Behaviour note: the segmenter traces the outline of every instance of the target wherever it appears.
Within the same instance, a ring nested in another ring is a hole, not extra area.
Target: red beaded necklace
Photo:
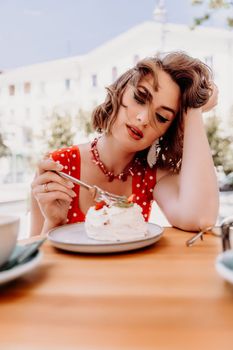
[[[93,157],[92,160],[94,164],[96,164],[105,175],[108,179],[109,182],[111,182],[115,179],[117,179],[123,181],[123,182],[126,181],[129,175],[133,176],[134,175],[134,171],[136,167],[136,166],[139,162],[139,158],[135,158],[132,164],[132,165],[122,172],[116,175],[112,172],[107,170],[106,166],[104,164],[100,159],[99,153],[97,149],[97,146],[98,138],[95,138],[91,144],[91,152]]]

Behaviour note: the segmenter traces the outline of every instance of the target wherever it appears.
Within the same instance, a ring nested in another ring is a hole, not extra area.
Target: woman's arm
[[[37,173],[31,185],[32,190],[31,199],[31,235],[36,235],[47,232],[51,229],[62,224],[66,223],[67,215],[70,203],[76,194],[72,189],[74,185],[70,181],[65,179],[54,172],[56,170],[62,170],[62,165],[61,165],[50,159],[46,158],[39,163]]]
[[[42,214],[38,205],[37,201],[34,196],[32,192],[31,194],[31,198],[30,215],[30,236],[38,235],[42,233],[43,233],[44,218]]]
[[[40,208],[38,202],[34,196],[32,192],[31,194],[31,205],[30,210],[31,208],[30,215],[30,236],[39,235],[45,233],[46,233],[51,229],[57,226],[57,224],[55,224],[48,222],[44,216],[43,216]]]
[[[168,173],[167,175],[163,176],[157,184],[154,190],[154,197],[163,211],[169,221],[172,225],[185,230],[199,230],[215,224],[217,218],[219,205],[217,180],[213,162],[202,118],[202,113],[201,109],[190,109],[184,117],[184,133],[183,156],[181,170],[178,175]]]

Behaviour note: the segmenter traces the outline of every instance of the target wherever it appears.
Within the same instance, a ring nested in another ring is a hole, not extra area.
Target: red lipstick
[[[142,131],[136,127],[131,125],[126,125],[127,127],[128,132],[130,136],[136,140],[139,140],[143,138],[143,136],[144,136]]]

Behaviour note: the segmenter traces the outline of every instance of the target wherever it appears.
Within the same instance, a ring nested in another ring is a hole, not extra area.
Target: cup
[[[8,260],[16,245],[19,228],[20,218],[15,216],[0,215],[0,266],[2,266]]]

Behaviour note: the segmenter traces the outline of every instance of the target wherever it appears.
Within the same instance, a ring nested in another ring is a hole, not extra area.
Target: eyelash
[[[134,92],[134,99],[135,99],[137,103],[142,105],[146,103],[146,96],[142,96],[145,94]]]
[[[168,122],[168,119],[167,119],[161,115],[157,113],[156,114],[156,118],[160,123],[164,123]]]

